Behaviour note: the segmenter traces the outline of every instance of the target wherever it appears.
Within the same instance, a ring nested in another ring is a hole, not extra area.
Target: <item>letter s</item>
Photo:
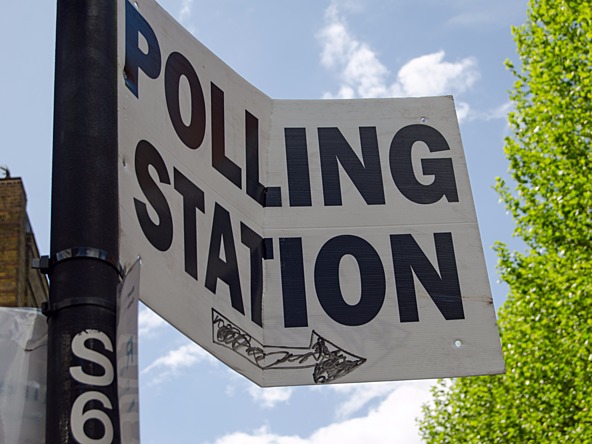
[[[108,386],[114,381],[114,369],[112,364],[107,356],[91,349],[86,346],[86,341],[92,339],[100,341],[108,351],[113,351],[113,346],[108,336],[101,331],[89,329],[79,333],[73,338],[71,346],[73,354],[79,358],[86,360],[99,365],[104,368],[104,374],[99,376],[86,373],[81,366],[70,367],[70,375],[77,381],[84,384],[99,386]]]

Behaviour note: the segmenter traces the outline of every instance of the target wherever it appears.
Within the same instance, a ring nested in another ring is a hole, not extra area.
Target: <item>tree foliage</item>
[[[592,2],[588,0],[530,0],[526,23],[513,31],[520,61],[519,68],[507,62],[516,79],[511,95],[514,111],[508,116],[513,135],[506,140],[505,151],[510,163],[513,190],[499,178],[496,188],[516,222],[515,234],[523,239],[527,247],[525,253],[511,252],[503,243],[497,246],[501,276],[509,285],[509,296],[499,313],[498,320],[507,370],[506,375],[458,379],[452,382],[441,382],[433,389],[434,403],[424,407],[424,416],[420,421],[421,436],[430,443],[592,443],[592,79]]]

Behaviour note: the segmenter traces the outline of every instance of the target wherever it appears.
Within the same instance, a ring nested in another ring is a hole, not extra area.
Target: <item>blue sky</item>
[[[163,0],[161,5],[234,70],[272,98],[299,99],[454,95],[461,120],[461,131],[495,304],[499,308],[505,297],[505,287],[497,282],[492,244],[497,240],[518,244],[511,238],[512,224],[492,187],[496,176],[505,176],[508,167],[503,155],[503,138],[508,135],[506,115],[510,107],[507,94],[513,80],[502,64],[506,58],[517,60],[509,27],[523,23],[527,2],[512,0],[389,1],[369,0],[305,0],[298,2]],[[191,343],[145,307],[140,313],[141,425],[143,443],[279,444],[356,443],[363,439],[372,442],[419,443],[414,419],[419,413],[421,403],[428,400],[429,381],[417,381],[272,389],[260,389]],[[3,61],[0,76],[0,128],[3,137],[0,164],[9,166],[12,175],[24,179],[28,197],[28,211],[42,254],[49,251],[55,2],[8,2],[0,19],[0,52]]]

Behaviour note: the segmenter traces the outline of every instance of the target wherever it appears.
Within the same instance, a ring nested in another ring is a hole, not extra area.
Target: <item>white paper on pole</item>
[[[427,378],[501,373],[504,368],[493,306],[453,98],[449,97],[343,100],[273,100],[249,84],[180,26],[152,0],[119,3],[119,66],[122,73],[119,84],[119,168],[122,259],[129,261],[142,256],[142,301],[219,359],[261,386],[272,386]]]
[[[46,396],[47,388],[46,380],[47,358],[47,320],[38,309],[14,308],[1,307],[0,313],[0,443],[38,444],[45,441]]]
[[[140,277],[140,263],[138,259],[133,265],[118,288],[117,333],[117,349],[116,353],[118,380],[118,390],[120,429],[121,444],[138,444],[140,440],[139,415],[138,352],[138,312]]]

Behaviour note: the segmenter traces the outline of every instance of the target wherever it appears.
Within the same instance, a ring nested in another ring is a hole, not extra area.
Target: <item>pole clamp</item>
[[[62,250],[56,253],[52,256],[42,256],[32,260],[32,268],[37,269],[44,274],[49,274],[54,266],[58,263],[67,260],[79,258],[87,258],[102,261],[113,267],[117,272],[122,280],[126,274],[121,263],[116,260],[115,256],[108,253],[107,251],[91,247],[75,247]],[[64,308],[77,305],[91,305],[100,306],[115,312],[115,303],[98,298],[70,298],[57,303],[49,301],[42,304],[42,313],[49,317],[54,313]]]
[[[86,258],[103,261],[113,267],[117,272],[122,280],[125,276],[125,271],[123,267],[116,257],[104,250],[92,247],[75,247],[73,248],[65,249],[58,252],[51,256],[42,256],[39,258],[34,258],[32,261],[32,268],[37,269],[44,274],[49,274],[52,268],[58,263],[66,260],[78,258]]]
[[[104,308],[114,312],[116,311],[116,302],[110,302],[100,298],[78,297],[73,298],[69,298],[60,302],[54,302],[48,301],[42,303],[41,308],[42,314],[47,317],[51,317],[55,313],[65,308],[68,308],[74,306],[85,306],[92,305]]]

